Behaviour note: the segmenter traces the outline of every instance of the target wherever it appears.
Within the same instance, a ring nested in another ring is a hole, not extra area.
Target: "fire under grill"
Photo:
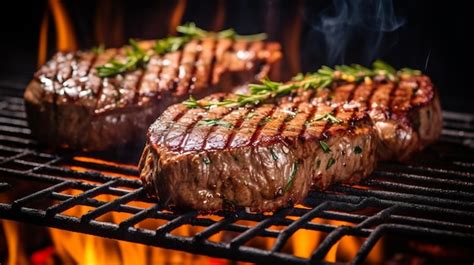
[[[147,198],[138,178],[138,172],[135,166],[112,161],[107,154],[51,153],[38,151],[26,123],[21,89],[3,86],[0,90],[0,218],[12,220],[142,244],[235,260],[262,263],[285,263],[304,264],[322,261],[333,246],[342,238],[348,236],[362,240],[352,263],[362,263],[382,236],[401,235],[405,238],[441,243],[460,244],[472,250],[474,243],[474,121],[474,115],[449,112],[444,112],[444,127],[442,139],[408,164],[392,163],[381,163],[371,177],[356,186],[337,185],[325,192],[312,192],[302,205],[281,210],[273,214],[253,214],[243,210],[235,213],[223,212],[208,216],[193,212],[177,213],[164,210],[152,200]],[[293,235],[301,230],[322,232],[325,236],[306,259],[284,251],[285,246]],[[269,249],[248,242],[258,238],[270,238],[272,243]],[[189,235],[173,233],[182,226],[193,226],[197,232]],[[103,217],[111,213],[125,213],[126,217],[119,221]],[[72,208],[86,206],[89,210],[79,215],[68,214]],[[155,222],[155,228],[139,226],[144,220]],[[211,238],[218,233],[230,235],[216,241]]]

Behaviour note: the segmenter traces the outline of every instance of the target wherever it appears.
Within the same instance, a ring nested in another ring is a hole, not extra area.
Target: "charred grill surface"
[[[182,50],[165,54],[161,56],[155,55],[144,68],[112,77],[100,78],[95,68],[113,59],[119,61],[125,61],[125,48],[109,49],[99,55],[87,50],[73,53],[58,53],[48,62],[38,70],[33,81],[28,85],[25,96],[28,120],[33,133],[39,141],[51,147],[56,146],[87,150],[101,150],[131,142],[140,142],[146,130],[151,123],[167,106],[180,101],[191,95],[201,97],[217,91],[229,91],[236,87],[252,81],[264,75],[278,77],[276,64],[280,57],[279,45],[272,43],[205,39],[188,42]],[[145,49],[152,49],[152,42],[143,42],[139,44]]]
[[[190,208],[205,212],[242,207],[246,207],[253,211],[270,211],[302,201],[311,189],[324,189],[333,183],[353,183],[370,174],[375,166],[376,136],[368,117],[355,108],[341,104],[328,104],[318,102],[317,94],[310,90],[298,92],[296,96],[280,99],[276,102],[261,105],[233,109],[226,107],[218,107],[207,110],[201,108],[189,109],[181,104],[170,106],[148,131],[149,139],[140,163],[141,177],[150,194],[159,196],[168,207]],[[329,114],[334,115],[339,122],[335,123],[319,118]],[[208,100],[216,100],[229,96],[224,94],[215,94]]]

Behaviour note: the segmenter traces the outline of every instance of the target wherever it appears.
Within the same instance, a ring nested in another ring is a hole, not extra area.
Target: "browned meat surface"
[[[372,172],[377,158],[405,160],[437,139],[441,133],[442,120],[438,94],[427,76],[402,76],[398,82],[378,78],[360,83],[338,83],[329,88],[316,90],[299,90],[294,94],[276,99],[274,103],[239,108],[215,107],[208,110],[199,108],[189,109],[181,104],[171,106],[149,129],[148,140],[140,164],[141,178],[150,195],[159,197],[162,203],[168,207],[190,208],[202,211],[212,211],[237,207],[246,207],[254,211],[267,211],[300,202],[310,189],[324,189],[336,182],[353,183]],[[335,123],[315,118],[330,112],[343,123]],[[221,100],[232,95],[214,94],[209,100]],[[324,150],[322,143],[326,143],[329,150]]]
[[[164,205],[173,208],[189,208],[207,212],[238,207],[245,207],[253,211],[269,211],[302,201],[310,189],[324,189],[335,182],[354,183],[371,173],[375,166],[375,158],[377,141],[375,132],[368,116],[350,105],[320,103],[316,93],[312,90],[301,91],[292,97],[279,98],[278,102],[239,108],[217,107],[208,110],[200,108],[189,109],[180,103],[168,108],[150,128],[148,134],[148,141],[140,162],[141,178],[150,194],[159,197]],[[333,114],[342,123],[334,123],[319,118],[327,114]],[[210,98],[223,98],[225,94],[214,94]]]
[[[423,149],[437,139],[441,133],[442,127],[442,116],[438,94],[431,81],[427,76],[413,76],[409,77],[402,77],[399,82],[393,82],[382,80],[356,85],[343,85],[327,92],[332,102],[343,102],[352,99],[360,110],[368,113],[374,124],[379,137],[378,152],[379,158],[385,160],[407,160],[415,153]],[[340,96],[347,95],[345,99]]]
[[[217,91],[230,91],[236,87],[252,82],[264,75],[269,75],[278,78],[278,70],[277,63],[281,56],[278,44],[262,42],[234,42],[227,40],[204,39],[190,42],[180,51],[169,53],[162,56],[153,56],[147,65],[142,69],[108,78],[100,78],[95,67],[102,65],[111,59],[121,61],[125,60],[125,49],[109,49],[98,55],[90,51],[80,51],[72,53],[58,53],[38,70],[25,92],[25,98],[29,124],[33,133],[39,141],[50,147],[60,146],[74,149],[93,150],[101,150],[131,142],[142,143],[146,130],[155,118],[167,107],[192,95],[196,97],[201,97]],[[151,48],[151,42],[142,42],[143,48]]]

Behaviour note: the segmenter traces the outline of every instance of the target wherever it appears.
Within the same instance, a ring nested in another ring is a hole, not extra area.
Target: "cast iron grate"
[[[8,219],[110,238],[211,256],[251,262],[307,264],[322,261],[330,249],[344,236],[352,236],[364,239],[352,263],[362,263],[382,235],[394,233],[411,237],[454,242],[461,239],[465,246],[474,245],[474,133],[474,115],[444,112],[445,126],[441,141],[408,164],[381,163],[375,173],[368,179],[356,186],[339,185],[326,192],[312,192],[303,205],[281,210],[273,214],[255,214],[242,211],[234,213],[223,212],[210,216],[200,216],[197,212],[174,213],[162,209],[146,197],[138,179],[136,167],[100,160],[104,154],[92,154],[92,159],[78,154],[51,154],[37,151],[26,122],[21,90],[2,87],[0,91],[0,218]],[[327,234],[308,258],[294,256],[283,251],[290,237],[302,229],[323,232]],[[274,242],[270,249],[264,249],[247,243],[257,237],[274,238]],[[186,225],[199,228],[195,234],[189,236],[177,235],[172,231]],[[91,207],[89,212],[76,216],[68,214],[71,209],[80,205]],[[102,218],[112,212],[128,216],[117,222]],[[211,240],[212,236],[222,232],[233,234],[231,238],[219,241]],[[146,220],[152,220],[160,226],[153,228],[139,226]],[[316,222],[315,218],[338,221],[334,222]]]

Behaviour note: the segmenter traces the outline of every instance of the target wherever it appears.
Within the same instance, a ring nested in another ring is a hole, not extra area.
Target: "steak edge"
[[[174,105],[167,109],[149,129],[148,140],[139,165],[141,178],[150,195],[157,196],[162,204],[170,208],[193,209],[203,212],[211,212],[224,209],[246,208],[251,211],[262,212],[289,206],[302,201],[311,189],[324,189],[334,183],[355,183],[372,172],[376,163],[376,134],[368,116],[355,108],[348,107],[343,104],[329,104],[317,102],[316,93],[306,91],[291,99],[282,99],[272,104],[264,104],[257,107],[244,107],[233,109],[218,107],[210,110],[200,109],[188,109],[182,104]],[[329,121],[314,119],[328,113],[332,113],[343,122],[335,125]],[[218,120],[222,122],[211,126],[199,125],[210,118]],[[214,95],[210,98],[226,97],[222,95]],[[322,147],[325,143],[329,150]]]
[[[90,151],[104,150],[129,143],[142,143],[147,128],[165,108],[192,95],[198,98],[219,91],[229,91],[239,86],[268,75],[278,78],[278,64],[281,54],[279,45],[271,42],[252,42],[205,39],[201,41],[191,41],[180,51],[168,53],[162,56],[154,55],[143,69],[139,69],[112,77],[100,78],[95,67],[106,64],[110,59],[124,61],[126,48],[108,49],[99,55],[89,51],[82,51],[67,53],[59,52],[36,72],[35,76],[26,89],[24,96],[28,121],[33,134],[41,143],[53,148],[60,147]],[[144,49],[151,49],[153,42],[145,40],[139,44]]]

